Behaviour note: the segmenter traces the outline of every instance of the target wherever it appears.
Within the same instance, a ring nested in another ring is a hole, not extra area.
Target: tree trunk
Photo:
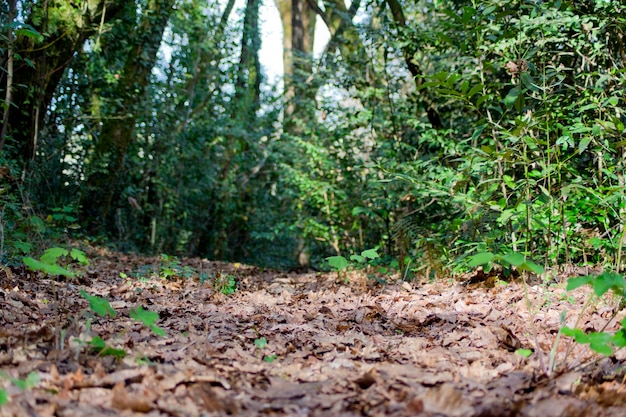
[[[402,50],[406,65],[413,78],[418,89],[420,88],[423,82],[423,74],[419,65],[414,58],[416,52],[416,46],[410,42],[404,42]],[[434,129],[439,129],[443,127],[440,117],[435,105],[429,97],[423,91],[421,98],[425,105],[428,119]],[[398,0],[386,0],[387,5],[388,5],[395,23],[398,28],[403,29],[407,27],[405,16],[402,8]]]
[[[83,219],[90,223],[90,228],[95,231],[104,226],[112,226],[112,203],[115,196],[121,197],[124,184],[124,163],[132,141],[136,121],[142,112],[146,90],[148,86],[166,25],[173,9],[174,0],[149,0],[134,37],[137,41],[129,52],[118,84],[113,96],[119,99],[115,108],[103,121],[102,127],[87,168],[86,188],[81,200]]]
[[[312,120],[314,116],[315,98],[316,91],[310,86],[313,72],[312,57],[316,16],[315,10],[307,0],[275,0],[280,14],[283,27],[283,49],[285,96],[286,106],[284,114],[284,128],[286,133],[296,135],[300,133],[303,122]]]
[[[37,149],[38,135],[48,108],[61,78],[76,52],[80,50],[85,42],[95,31],[103,16],[105,0],[96,0],[82,3],[68,0],[51,0],[44,2],[34,2],[26,23],[45,36],[40,40],[30,34],[19,34],[15,39],[13,50],[19,55],[19,59],[14,59],[14,68],[12,82],[13,86],[11,99],[13,107],[7,117],[6,145],[12,147],[10,155],[26,166],[34,157]],[[108,5],[105,20],[111,19],[117,13],[119,1]],[[8,77],[1,77],[0,90],[7,90]],[[8,57],[9,51],[5,51],[4,62]]]

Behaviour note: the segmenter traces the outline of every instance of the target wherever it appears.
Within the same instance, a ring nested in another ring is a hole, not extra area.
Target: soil
[[[88,267],[72,267],[82,273],[72,280],[55,280],[19,267],[0,269],[0,386],[10,398],[0,409],[0,416],[225,416],[538,416],[626,416],[626,393],[623,351],[605,358],[559,334],[562,324],[590,331],[617,331],[624,315],[616,311],[619,301],[608,297],[583,307],[593,292],[585,287],[566,293],[564,282],[571,273],[554,274],[550,282],[506,282],[478,273],[465,278],[410,283],[389,277],[373,276],[374,271],[353,271],[342,277],[334,273],[272,271],[246,265],[211,262],[199,259],[164,260],[90,249]],[[115,315],[98,316],[81,292],[107,299]],[[139,308],[159,314],[152,323],[147,312],[143,323],[135,318]],[[224,295],[230,277],[236,279],[235,293]]]

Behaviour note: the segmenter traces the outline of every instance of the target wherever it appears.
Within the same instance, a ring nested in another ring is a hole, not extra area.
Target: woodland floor
[[[582,346],[573,346],[563,338],[557,346],[557,365],[569,364],[574,369],[545,376],[548,358],[559,328],[561,313],[565,311],[567,324],[573,326],[590,292],[586,287],[566,294],[563,283],[524,285],[520,282],[496,283],[491,279],[470,284],[448,279],[429,284],[393,282],[382,285],[362,274],[351,273],[346,284],[334,274],[275,272],[252,267],[189,259],[180,262],[206,274],[235,275],[239,287],[232,296],[216,292],[210,280],[176,278],[167,280],[145,273],[159,260],[93,250],[88,253],[91,263],[82,277],[66,283],[53,281],[17,268],[0,270],[0,368],[0,386],[11,396],[9,403],[0,407],[0,416],[312,416],[613,416],[626,416],[625,354],[597,360]],[[610,300],[594,304],[578,323],[580,328],[601,331],[614,310]],[[89,327],[89,303],[79,294],[80,290],[109,299],[118,316],[94,317]],[[156,324],[167,332],[163,338],[129,316],[129,310],[138,306],[160,314]],[[121,359],[95,352],[86,344],[94,335],[128,354]],[[26,379],[32,373],[39,377],[23,392],[10,378]],[[519,348],[534,349],[538,345],[546,354],[534,353],[527,359],[514,352]],[[606,330],[616,329],[613,320]]]

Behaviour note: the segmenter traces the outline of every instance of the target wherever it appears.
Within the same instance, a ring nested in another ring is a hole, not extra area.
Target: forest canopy
[[[260,16],[261,0],[247,0],[239,9],[233,0],[9,0],[0,4],[0,262],[9,264],[35,250],[47,240],[84,239],[129,251],[196,256],[274,266],[320,266],[324,258],[375,248],[405,276],[434,276],[464,269],[477,254],[520,254],[542,265],[599,263],[621,268],[626,215],[625,164],[626,3],[608,0],[569,1],[327,0],[275,0],[282,27],[283,80],[277,85],[265,75],[259,56],[263,40]],[[320,56],[313,54],[316,25],[324,25],[331,35]]]

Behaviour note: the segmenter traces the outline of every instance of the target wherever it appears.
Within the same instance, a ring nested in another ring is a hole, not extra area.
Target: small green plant
[[[64,276],[68,278],[75,278],[75,273],[61,265],[67,266],[74,262],[77,262],[81,265],[89,265],[89,262],[84,252],[74,248],[69,251],[66,249],[58,247],[53,247],[46,250],[39,260],[29,257],[23,258],[23,262],[29,269],[42,272],[46,275]]]
[[[175,278],[189,278],[196,274],[196,271],[192,268],[188,266],[183,266],[180,261],[177,257],[165,254],[161,254],[160,259],[161,262],[159,268],[159,277],[167,280]]]
[[[261,337],[254,340],[254,341],[255,346],[260,350],[258,351],[264,350],[268,345],[267,339],[265,337]],[[263,358],[264,361],[270,363],[277,359],[277,355],[276,354],[273,354],[269,355],[264,355]]]
[[[590,285],[593,289],[593,293],[587,301],[579,317],[579,321],[586,308],[596,296],[598,298],[603,296],[610,291],[618,298],[619,304],[605,326],[605,329],[619,312],[626,307],[626,281],[623,275],[611,271],[607,271],[595,276],[591,275],[572,278],[568,280],[566,290],[571,291],[585,285]],[[578,323],[572,328],[564,326],[559,330],[565,336],[572,337],[577,344],[588,344],[590,349],[599,354],[608,356],[613,354],[615,350],[626,346],[626,317],[620,322],[621,328],[614,333],[601,331],[588,333],[576,327]]]
[[[130,310],[130,317],[143,323],[147,327],[155,334],[159,336],[165,336],[166,334],[164,330],[155,324],[159,317],[158,313],[146,310],[140,306]]]
[[[344,282],[347,280],[346,273],[348,266],[359,267],[367,265],[372,260],[379,258],[379,256],[376,249],[369,249],[361,252],[361,255],[354,254],[350,256],[349,260],[342,256],[335,256],[327,257],[326,260],[331,268],[338,272],[338,278],[343,278]]]
[[[483,270],[486,272],[490,272],[495,265],[499,264],[505,267],[514,266],[519,272],[528,271],[539,275],[544,272],[544,268],[541,266],[528,259],[522,254],[515,252],[502,255],[497,255],[490,252],[481,252],[471,257],[467,264],[470,267],[483,266]]]
[[[115,348],[108,346],[104,340],[98,336],[94,336],[89,342],[89,345],[93,351],[99,355],[104,356],[112,356],[118,359],[123,359],[126,355],[126,351],[122,349]]]
[[[11,381],[11,383],[22,391],[26,391],[31,389],[35,387],[39,382],[41,378],[39,374],[35,372],[30,372],[25,379],[16,378],[12,377],[5,372],[0,370],[0,376],[1,376]],[[8,403],[10,398],[8,393],[5,389],[0,389],[0,406]]]
[[[265,337],[261,337],[254,340],[254,343],[257,348],[261,350],[267,347],[267,341]]]
[[[220,272],[216,272],[215,276],[213,281],[215,290],[225,295],[230,295],[236,292],[237,284],[235,276],[230,274],[223,274]]]

